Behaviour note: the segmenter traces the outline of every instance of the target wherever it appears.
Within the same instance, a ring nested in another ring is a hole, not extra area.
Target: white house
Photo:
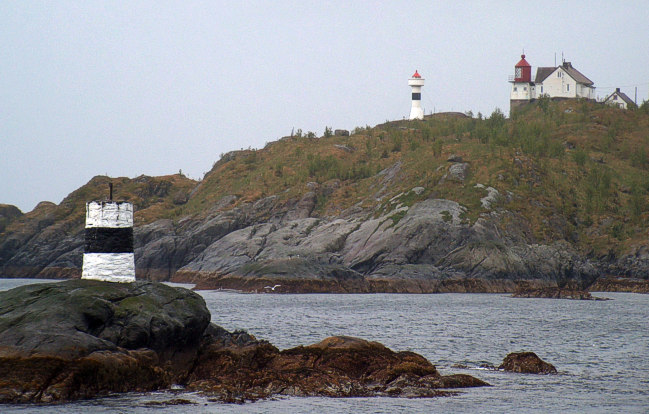
[[[561,66],[555,67],[541,67],[537,68],[535,82],[537,90],[537,96],[546,95],[552,98],[576,98],[595,99],[595,90],[594,83],[580,72],[572,66],[571,62],[564,62]]]
[[[631,106],[636,106],[635,102],[629,98],[626,94],[620,91],[620,88],[616,88],[615,92],[608,96],[604,101],[605,104],[616,106],[622,109],[626,109]]]
[[[522,59],[515,66],[515,75],[510,77],[512,88],[510,96],[510,112],[521,106],[534,101],[543,95],[558,99],[574,99],[578,98],[595,99],[595,87],[593,82],[572,66],[571,62],[565,62],[561,65],[556,67],[537,67],[535,80],[531,80],[531,66],[525,59],[525,55],[521,55]]]

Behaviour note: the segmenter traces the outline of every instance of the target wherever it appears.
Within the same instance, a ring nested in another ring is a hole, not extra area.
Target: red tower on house
[[[515,66],[515,72],[513,78],[510,74],[509,80],[512,84],[512,88],[510,96],[510,114],[516,109],[528,103],[536,98],[535,85],[531,77],[531,65],[526,61],[524,53],[519,61]]]
[[[531,82],[531,65],[525,60],[525,56],[523,53],[521,56],[521,60],[515,65],[515,69],[514,82]]]

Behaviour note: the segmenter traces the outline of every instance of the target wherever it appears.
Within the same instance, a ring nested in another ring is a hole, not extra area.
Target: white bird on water
[[[271,287],[272,286],[265,286],[264,289],[271,289],[273,291],[278,287],[282,286],[278,284],[275,285]]]

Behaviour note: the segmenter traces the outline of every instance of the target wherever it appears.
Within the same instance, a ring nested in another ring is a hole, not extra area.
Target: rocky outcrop
[[[220,343],[209,346],[201,356],[197,368],[188,379],[187,389],[208,391],[224,401],[244,401],[268,397],[272,395],[350,397],[388,396],[411,397],[429,397],[449,395],[448,391],[438,389],[461,388],[489,385],[483,381],[467,375],[441,376],[434,366],[424,358],[412,352],[394,352],[378,343],[350,337],[330,337],[316,344],[279,351],[270,344],[262,342],[248,342],[240,346],[224,346]]]
[[[459,388],[488,385],[479,379],[466,375],[441,376],[429,361],[413,352],[394,352],[378,343],[350,337],[332,337],[312,346],[302,346],[283,351],[242,331],[231,333],[209,322],[210,315],[201,297],[190,291],[153,282],[123,284],[83,280],[75,280],[53,284],[27,285],[0,294],[0,403],[48,403],[87,398],[119,392],[165,389],[174,384],[183,384],[190,390],[200,391],[227,402],[264,398],[274,395],[325,396],[387,396],[428,397],[450,394],[440,388]]]
[[[24,214],[18,208],[12,205],[0,204],[0,233],[2,233],[10,222],[22,216]]]
[[[556,374],[557,372],[556,368],[551,364],[544,361],[533,352],[521,352],[517,353],[511,353],[506,356],[502,364],[497,368],[502,370],[519,373],[544,374]]]
[[[85,280],[73,280],[59,283],[28,285],[0,293],[0,370],[3,374],[0,380],[0,402],[46,402],[87,398],[111,392],[142,391],[164,388],[184,378],[198,354],[201,336],[210,322],[210,315],[202,298],[193,292],[150,282],[124,284]]]
[[[460,182],[464,182],[467,177],[469,170],[469,164],[465,162],[453,163],[449,168],[448,172],[443,178],[443,180],[448,180]]]
[[[523,288],[519,287],[512,296],[516,298],[541,298],[562,299],[585,300],[607,300],[603,298],[593,297],[589,292],[577,289],[553,287],[532,288],[526,287]]]
[[[607,277],[603,277],[596,280],[588,289],[595,292],[620,292],[643,293],[649,293],[649,280],[636,278],[616,277],[611,276]]]
[[[612,256],[603,258],[605,263],[604,270],[606,275],[615,275],[606,279],[616,279],[617,277],[644,280],[647,284],[649,280],[649,246],[646,241],[642,244],[637,246],[633,246],[628,253],[619,257]],[[608,284],[611,288],[616,289],[610,281]],[[622,282],[620,289],[626,283]],[[602,287],[601,283],[599,286]]]

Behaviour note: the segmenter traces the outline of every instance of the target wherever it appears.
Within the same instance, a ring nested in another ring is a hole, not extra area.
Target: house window
[[[524,91],[527,91],[527,87],[524,87]]]
[[[541,93],[543,93],[543,86],[541,86]]]
[[[567,91],[571,90],[569,89],[570,85],[569,84],[565,85],[567,86]]]
[[[613,98],[613,100],[617,100],[617,96],[616,94]]]
[[[514,87],[513,90],[515,93],[517,91],[517,87]]]

